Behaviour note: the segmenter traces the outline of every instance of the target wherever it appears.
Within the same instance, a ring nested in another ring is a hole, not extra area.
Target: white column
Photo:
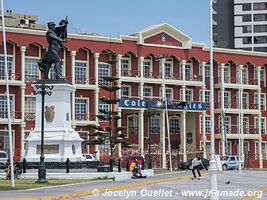
[[[140,90],[140,95],[142,101],[143,99],[143,93],[144,89],[143,91],[144,85],[144,84],[145,83],[141,82],[139,84],[140,88],[139,86]]]
[[[262,149],[262,139],[261,136],[258,142],[258,148],[259,156],[258,154],[259,158],[259,168],[263,168],[263,164]]]
[[[118,78],[121,78],[121,63],[122,55],[117,55],[117,61],[116,65],[117,75]]]
[[[184,83],[185,81],[185,70],[186,60],[182,60],[182,79]]]
[[[224,74],[225,65],[226,64],[222,63],[220,65],[220,77],[221,75],[220,80],[221,87],[224,87],[224,79],[225,81]]]
[[[138,138],[139,150],[141,154],[144,157],[145,156],[144,151],[144,109],[141,109],[138,114],[139,116],[139,133]]]
[[[240,116],[241,116],[240,130],[241,128],[240,132],[241,130],[241,136],[240,134],[241,140],[241,146],[239,147],[241,147],[240,151],[241,149],[241,157],[244,158],[244,147],[243,149],[244,144],[243,131],[243,118],[244,114],[242,112]]]
[[[118,145],[118,156],[121,157],[122,155],[122,146],[120,142]],[[122,112],[121,108],[118,108],[118,116],[121,117],[122,115],[121,114]],[[121,119],[118,119],[117,123],[118,127],[121,127]],[[121,134],[120,132],[119,134]]]
[[[22,84],[25,84],[25,56],[26,48],[25,46],[21,46],[20,48],[21,56],[21,78]]]
[[[140,56],[142,57],[137,58],[139,59],[139,65],[140,77],[143,78],[143,77],[144,73],[143,75],[144,69],[143,71],[144,61],[144,57]]]
[[[166,133],[165,129],[166,131],[165,120],[165,111],[163,110],[161,111],[160,120],[160,142],[162,145],[162,168],[166,168],[166,154],[165,141]]]
[[[182,111],[181,124],[182,122],[181,127],[181,135],[180,133],[181,141],[181,148],[183,156],[183,162],[186,162],[187,160],[187,156],[186,141],[186,111]]]
[[[76,51],[71,51],[71,72],[72,80],[72,84],[75,85],[75,63]],[[75,91],[73,91],[72,94],[72,108],[71,106],[72,110],[72,128],[75,129],[76,127],[75,111]]]
[[[221,100],[220,98],[221,104],[221,121],[220,125],[221,129],[221,148],[222,154],[224,157],[226,153],[225,152],[225,136],[226,132],[225,127],[225,114],[226,116],[225,112],[224,97],[225,88],[223,86],[221,89]]]
[[[202,114],[202,139],[201,137],[202,141],[202,145],[201,149],[203,150],[203,157],[205,158],[207,157],[206,146],[206,125],[205,127],[206,121],[206,111],[203,111]],[[205,94],[206,88],[204,87],[202,87],[202,102],[205,102]],[[205,68],[204,69],[205,71]]]
[[[95,83],[96,87],[95,94],[95,115],[98,115],[98,101],[99,95],[98,80],[98,65],[99,53],[95,53],[94,55],[95,61],[94,59],[95,63]],[[97,152],[96,155],[97,159],[101,158],[100,157],[100,153],[99,150],[98,145],[95,145],[95,151]],[[96,117],[95,119],[96,125],[100,125],[98,123],[98,118]]]
[[[203,79],[202,77],[203,86],[204,88],[205,84],[205,70],[206,62],[201,62],[202,75]]]
[[[182,95],[181,99],[184,103],[185,101],[185,85],[182,85]]]
[[[25,154],[24,143],[24,137],[25,119],[25,88],[26,90],[25,81],[25,56],[26,48],[25,46],[21,46],[20,48],[21,56],[21,83],[22,81],[21,90],[21,117],[22,123],[20,127],[21,136],[20,147],[20,158],[22,159]]]
[[[76,55],[76,51],[71,51],[71,72],[72,80],[72,84],[75,85],[75,63],[76,57],[75,59]]]
[[[20,151],[20,159],[22,160],[25,154],[24,143],[25,128],[26,124],[24,123],[23,122],[20,126],[21,138],[21,140],[20,144],[21,142]]]

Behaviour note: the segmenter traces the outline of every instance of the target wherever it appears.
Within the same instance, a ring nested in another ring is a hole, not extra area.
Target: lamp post
[[[43,80],[41,84],[42,85],[37,85],[35,86],[38,91],[37,90],[36,94],[40,94],[42,95],[41,116],[41,150],[40,163],[38,171],[38,181],[37,179],[36,183],[45,183],[47,182],[46,177],[46,168],[44,160],[45,156],[44,158],[44,107],[45,95],[49,95],[50,96],[52,92],[51,91],[47,92],[46,89],[52,90],[53,88],[53,86],[51,86],[45,85],[45,81]]]

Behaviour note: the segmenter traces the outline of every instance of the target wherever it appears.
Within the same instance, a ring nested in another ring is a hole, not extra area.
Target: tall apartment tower
[[[217,47],[228,48],[241,49],[251,51],[267,52],[267,0],[213,0],[213,10],[214,26],[213,30],[214,40],[214,45]]]

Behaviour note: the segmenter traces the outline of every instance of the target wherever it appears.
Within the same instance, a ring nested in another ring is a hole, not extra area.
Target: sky
[[[97,33],[103,36],[112,37],[116,37],[119,35],[129,35],[137,32],[152,25],[163,23],[167,23],[191,37],[194,42],[209,44],[209,0],[134,0],[130,1],[124,0],[4,0],[4,10],[12,10],[13,13],[35,15],[39,17],[38,22],[42,24],[52,21],[58,24],[59,21],[67,16],[69,21],[68,30],[69,33],[85,32],[88,33]]]

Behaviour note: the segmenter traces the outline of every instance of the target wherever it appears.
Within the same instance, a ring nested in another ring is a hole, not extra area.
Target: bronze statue
[[[56,77],[51,77],[51,79],[60,79],[62,78],[61,65],[60,54],[62,50],[64,47],[63,43],[66,42],[67,34],[67,26],[68,22],[67,18],[65,19],[60,21],[59,25],[60,26],[56,27],[54,22],[48,22],[48,30],[46,34],[47,41],[49,45],[48,50],[45,55],[38,63],[39,68],[44,74],[44,79],[49,79],[48,76],[52,65],[54,64],[55,76]]]

